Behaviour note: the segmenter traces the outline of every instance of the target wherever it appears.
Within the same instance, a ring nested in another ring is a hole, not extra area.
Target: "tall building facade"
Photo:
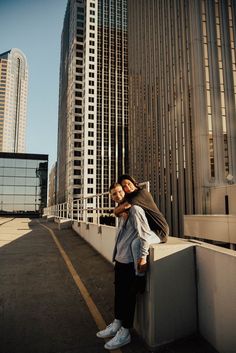
[[[26,127],[27,111],[28,83],[28,69],[26,57],[19,49],[14,48],[4,53],[0,54],[0,151],[5,152],[24,153],[25,149]]]
[[[149,180],[151,191],[170,225],[172,234],[183,235],[183,214],[204,214],[209,212],[208,195],[213,186],[235,182],[236,172],[236,2],[232,0],[164,0],[146,0],[140,1],[128,0],[129,94],[129,142],[130,172],[140,180]]]
[[[99,193],[107,192],[110,184],[117,179],[118,175],[127,169],[128,133],[127,121],[128,117],[128,72],[127,49],[127,2],[123,0],[68,0],[61,40],[60,89],[59,100],[58,148],[57,191],[57,202],[70,201],[82,196],[87,197]],[[95,199],[88,198],[89,206],[95,206]],[[107,206],[107,201],[103,200],[100,207]]]
[[[48,207],[51,206],[56,205],[57,203],[56,197],[56,193],[57,175],[57,163],[55,163],[51,168],[51,169],[49,172],[49,180],[48,197]]]

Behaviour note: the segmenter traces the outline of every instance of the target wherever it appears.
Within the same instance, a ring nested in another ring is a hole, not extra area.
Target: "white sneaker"
[[[98,332],[97,332],[96,336],[100,338],[107,338],[115,336],[118,330],[119,330],[121,326],[121,322],[119,320],[115,320],[110,324],[105,328],[105,329]]]
[[[104,346],[104,348],[110,350],[114,350],[123,346],[131,342],[131,337],[128,329],[121,327],[113,338],[107,342]]]

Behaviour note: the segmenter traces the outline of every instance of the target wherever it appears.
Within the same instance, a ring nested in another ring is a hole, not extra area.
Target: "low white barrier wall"
[[[235,332],[236,326],[236,251],[226,249],[204,243],[196,246],[196,259],[198,275],[197,288],[198,286],[198,301],[199,327],[201,335],[220,353],[235,353],[236,349],[236,336]]]
[[[211,240],[224,242],[232,244],[236,244],[236,215],[184,215],[184,235],[187,236],[198,237],[196,238]]]
[[[83,238],[90,244],[104,257],[109,261],[112,262],[112,257],[114,245],[115,244],[116,228],[111,226],[107,226],[105,225],[99,226],[96,224],[81,222],[73,222],[72,228]]]
[[[195,278],[194,245],[173,237],[170,237],[167,243],[152,245],[150,251],[150,266],[148,276],[148,284],[146,293],[139,297],[136,313],[135,327],[147,343],[150,348],[154,349],[162,345],[193,334],[197,331],[197,307],[196,302],[197,298]]]
[[[146,292],[138,297],[135,321],[135,328],[145,340],[148,346],[153,349],[167,343],[200,331],[201,335],[220,353],[235,353],[236,337],[235,333],[236,321],[236,251],[225,249],[204,243],[197,243],[189,242],[179,238],[169,237],[168,243],[152,245],[150,251],[150,265]],[[73,229],[97,250],[104,257],[111,263],[116,229],[110,226],[81,223],[74,222]]]

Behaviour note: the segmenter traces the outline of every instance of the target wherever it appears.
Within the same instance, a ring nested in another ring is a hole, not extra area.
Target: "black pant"
[[[116,261],[115,266],[115,318],[121,320],[123,328],[131,328],[133,325],[134,316],[135,312],[136,298],[137,291],[136,282],[136,277],[134,267],[134,263],[123,264]]]

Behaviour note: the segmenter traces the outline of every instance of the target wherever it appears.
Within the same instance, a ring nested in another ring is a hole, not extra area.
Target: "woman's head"
[[[137,181],[134,178],[127,174],[123,174],[125,175],[121,175],[118,179],[118,183],[121,184],[126,194],[127,193],[131,193],[140,188]]]

